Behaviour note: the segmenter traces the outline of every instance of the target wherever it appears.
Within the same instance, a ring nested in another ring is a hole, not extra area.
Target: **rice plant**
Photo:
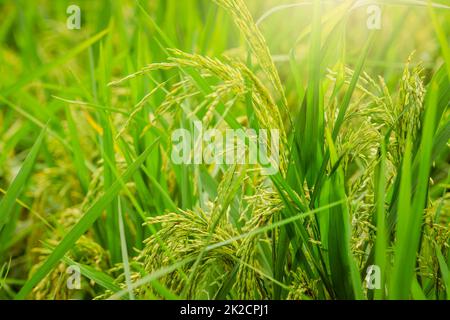
[[[299,1],[292,3],[280,0],[80,1],[70,10],[71,1],[0,1],[3,20],[0,26],[0,275],[0,299],[210,299],[311,300],[450,299],[450,195],[449,191],[450,91],[450,3],[446,1]],[[191,138],[189,149],[177,150],[178,131]],[[177,151],[186,162],[175,162],[173,156]],[[224,142],[230,132],[236,133],[231,144]],[[254,139],[263,133],[265,140]]]

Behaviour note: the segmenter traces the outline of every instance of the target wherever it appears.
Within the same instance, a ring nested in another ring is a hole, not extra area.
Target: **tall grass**
[[[0,1],[0,11],[6,18],[0,29],[0,106],[0,299],[450,299],[450,229],[449,174],[450,104],[449,9],[445,1],[379,1],[383,11],[382,30],[367,30],[367,3],[349,0],[338,4],[318,0],[289,5],[276,0],[111,1],[80,1],[83,17],[81,30],[65,29],[67,1],[44,1],[38,5]],[[275,175],[262,175],[260,164],[205,164],[177,165],[171,159],[171,133],[182,127],[195,134],[194,121],[201,121],[206,129],[278,129],[280,133],[280,169]],[[82,287],[76,291],[67,287],[69,265],[79,267]],[[374,265],[379,269],[379,286],[371,287]]]

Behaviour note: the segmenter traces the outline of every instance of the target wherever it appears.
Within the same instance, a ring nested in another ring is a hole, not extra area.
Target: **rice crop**
[[[450,299],[450,143],[450,1],[379,0],[375,1],[196,0],[0,1],[0,299],[122,299],[317,300]]]

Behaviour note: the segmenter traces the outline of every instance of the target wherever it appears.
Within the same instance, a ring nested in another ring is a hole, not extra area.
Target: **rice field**
[[[450,300],[450,144],[450,1],[377,0],[310,1],[264,0],[75,0],[0,0],[0,299],[63,300],[69,299],[180,300]]]

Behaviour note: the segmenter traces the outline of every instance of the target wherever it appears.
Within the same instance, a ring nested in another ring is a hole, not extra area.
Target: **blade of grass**
[[[332,278],[336,294],[338,299],[363,299],[362,286],[359,272],[350,248],[351,232],[350,214],[346,203],[339,205],[341,206],[330,208],[329,217],[328,244],[328,251]],[[341,167],[330,177],[331,189],[329,195],[329,199],[330,203],[340,199],[346,198],[344,182],[344,174]],[[328,143],[330,152],[330,160],[333,164],[338,160],[337,153],[334,146],[330,131],[326,130]]]
[[[125,275],[126,283],[128,290],[129,299],[134,301],[134,294],[132,289],[131,288],[131,277],[129,261],[127,247],[125,231],[123,218],[120,197],[118,199],[118,210],[119,228],[121,248],[122,258],[124,270]]]
[[[449,81],[450,79],[450,48],[449,44],[447,40],[447,36],[441,25],[439,22],[434,10],[432,4],[430,0],[428,0],[428,8],[429,14],[439,42],[441,48],[442,54],[445,60],[446,68]]]
[[[41,132],[25,160],[19,172],[10,186],[7,191],[4,197],[0,202],[0,232],[6,224],[7,224],[14,207],[16,200],[19,199],[20,195],[29,179],[32,171],[36,162],[38,154],[44,139],[46,130],[45,127]]]
[[[409,292],[410,286],[407,278],[403,276],[404,264],[405,259],[407,259],[409,242],[408,235],[409,232],[408,227],[410,222],[411,208],[411,141],[408,139],[403,159],[402,168],[400,173],[401,175],[399,197],[399,201],[397,213],[396,239],[394,253],[395,251],[395,258],[390,286],[389,295],[390,299],[406,298]]]
[[[385,214],[385,204],[386,180],[385,176],[386,168],[386,148],[384,143],[382,143],[380,153],[381,153],[380,161],[377,172],[376,183],[375,204],[376,202],[376,224],[377,228],[375,248],[375,264],[382,270],[380,282],[381,284],[381,289],[375,289],[375,299],[379,300],[384,299],[386,271],[387,265],[386,261],[387,243],[386,221]]]
[[[442,253],[440,248],[436,247],[436,255],[438,259],[439,265],[441,271],[441,275],[443,283],[445,287],[446,291],[447,300],[450,300],[450,282],[449,269],[444,257]]]

